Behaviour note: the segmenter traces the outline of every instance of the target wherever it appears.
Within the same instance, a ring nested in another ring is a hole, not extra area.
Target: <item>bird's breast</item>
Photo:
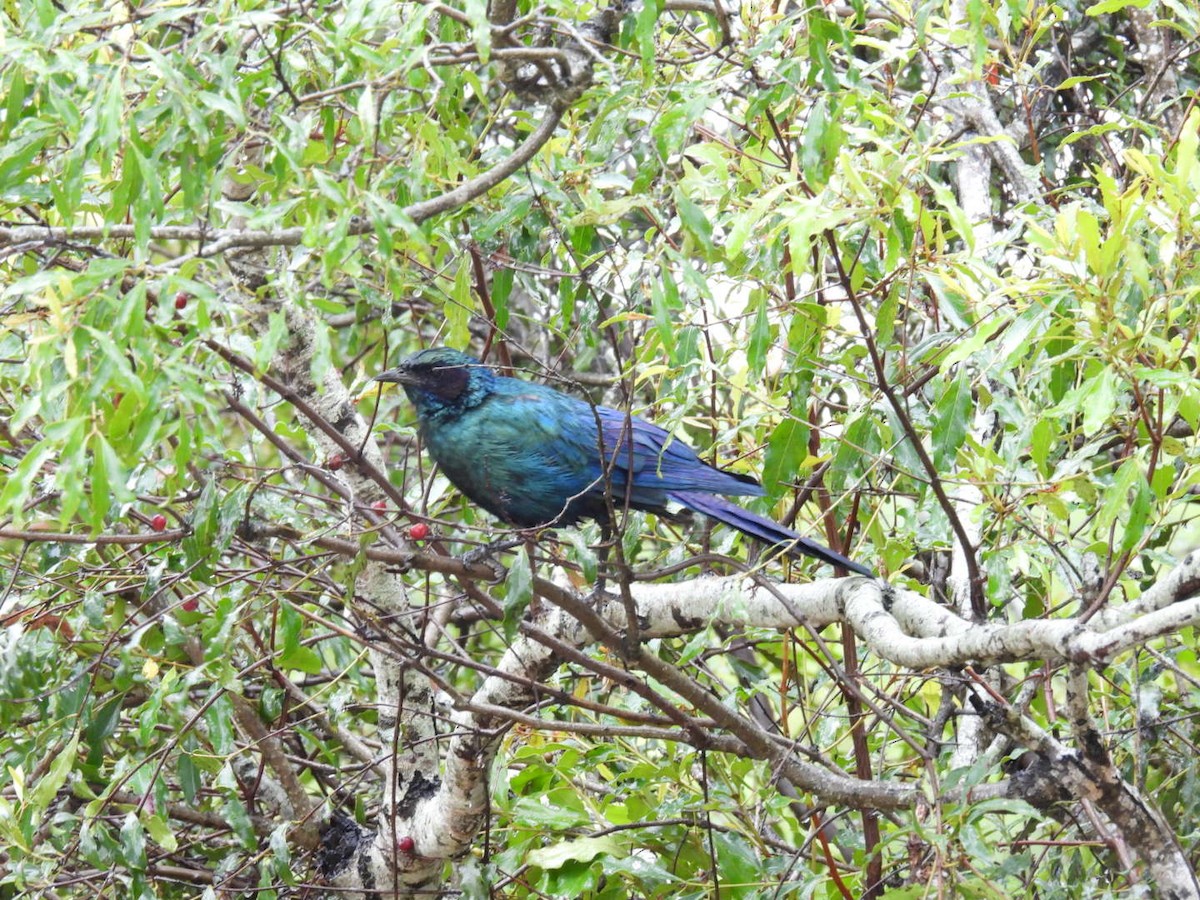
[[[570,524],[578,518],[570,500],[587,487],[587,479],[555,463],[553,448],[529,447],[524,441],[512,441],[510,428],[487,429],[460,423],[425,430],[424,441],[427,450],[449,480],[474,503],[509,524],[521,527],[536,527],[549,524]]]

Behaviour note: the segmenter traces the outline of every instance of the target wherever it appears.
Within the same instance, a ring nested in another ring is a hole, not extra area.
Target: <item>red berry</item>
[[[412,525],[408,531],[408,536],[410,540],[417,541],[424,540],[429,536],[430,532],[429,526],[421,521]]]
[[[177,310],[183,310],[189,302],[190,296],[187,292],[181,291],[176,293],[174,300],[174,305]]]
[[[165,530],[167,525],[167,521],[166,516],[160,513],[153,516],[150,523],[152,529],[157,532],[161,532]]]
[[[381,512],[385,512],[387,509],[387,501],[383,500],[377,500],[371,504],[371,508],[376,511]]]
[[[343,466],[347,460],[342,454],[335,454],[327,460],[326,466],[329,470],[336,471],[343,467]]]
[[[415,847],[415,840],[410,836],[405,835],[397,839],[397,846],[400,851],[404,853],[411,853]]]
[[[183,601],[181,608],[187,612],[196,612],[199,608],[199,602],[198,598],[190,598]]]

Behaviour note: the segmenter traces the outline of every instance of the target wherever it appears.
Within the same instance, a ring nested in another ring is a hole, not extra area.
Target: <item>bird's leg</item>
[[[462,556],[462,561],[468,565],[485,565],[491,567],[495,575],[494,582],[502,582],[506,573],[503,567],[494,557],[498,554],[527,545],[531,564],[534,558],[534,545],[544,532],[537,529],[524,529],[517,532],[515,537],[496,540],[469,551]]]
[[[518,539],[503,539],[490,542],[464,553],[461,558],[464,563],[469,566],[483,566],[489,568],[492,574],[488,581],[492,584],[498,584],[504,581],[507,573],[506,567],[495,558],[496,554],[510,550],[521,545],[522,541]]]
[[[641,651],[641,636],[636,605],[629,590],[629,584],[632,580],[633,574],[625,557],[623,544],[616,543],[624,540],[623,531],[609,524],[603,527],[606,540],[603,546],[603,558],[606,564],[609,554],[615,552],[615,559],[613,577],[616,582],[615,592],[620,599],[626,615],[626,621],[621,643],[621,652],[626,662],[637,659]],[[604,590],[604,581],[598,578],[600,591]]]
[[[605,593],[607,575],[606,568],[614,537],[614,529],[607,522],[602,522],[600,526],[601,530],[601,539],[597,555],[597,580],[590,594],[590,599],[597,599]]]
[[[535,558],[536,544],[540,533],[535,530],[521,532],[526,551],[526,557],[531,570],[535,564]],[[526,613],[533,621],[541,618],[542,610],[539,594],[535,591],[531,595]]]
[[[598,546],[597,559],[597,580],[586,601],[595,606],[605,595],[607,584],[607,566],[609,557],[615,546],[615,541],[621,540],[621,533],[609,523],[600,522],[602,540]],[[625,629],[622,641],[621,654],[626,661],[635,659],[640,651],[641,638],[635,621]],[[621,590],[620,595],[628,602],[628,592]],[[618,553],[618,562],[623,558]],[[620,583],[620,574],[617,579]]]
[[[469,551],[462,556],[463,562],[469,565],[485,564],[493,560],[496,555],[519,547],[526,543],[526,539],[520,536],[515,538],[509,538],[492,541]]]

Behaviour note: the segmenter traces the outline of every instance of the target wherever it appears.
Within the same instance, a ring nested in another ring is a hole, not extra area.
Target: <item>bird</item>
[[[610,526],[610,510],[628,507],[672,518],[671,503],[721,522],[758,541],[796,556],[807,556],[860,575],[874,577],[872,570],[779,524],[727,500],[725,496],[764,496],[764,489],[753,477],[715,467],[701,460],[694,450],[665,430],[641,418],[616,409],[592,404],[542,384],[501,375],[469,354],[446,346],[415,351],[390,369],[375,376],[375,381],[400,384],[415,409],[423,446],[452,484],[474,503],[511,526],[525,530],[572,525],[589,518]]]

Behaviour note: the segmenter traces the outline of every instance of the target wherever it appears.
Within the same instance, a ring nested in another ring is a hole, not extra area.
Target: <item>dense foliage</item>
[[[109,4],[7,0],[0,8],[0,550],[0,896],[152,896],[258,890],[265,897],[317,880],[313,836],[288,827],[341,813],[371,828],[388,742],[369,648],[392,654],[435,686],[440,735],[543,603],[536,577],[589,591],[603,560],[608,583],[693,581],[759,561],[768,580],[808,580],[830,572],[761,559],[733,533],[634,516],[611,554],[597,553],[600,529],[563,530],[509,556],[496,586],[428,562],[501,534],[420,456],[409,406],[368,379],[407,351],[443,342],[659,422],[721,465],[760,476],[770,495],[755,507],[873,566],[895,584],[997,623],[1079,616],[1138,599],[1197,544],[1200,295],[1199,4],[1096,3],[746,4],[739,9],[655,0],[618,12],[611,44],[578,50],[599,9],[572,3],[521,4],[499,28],[500,4],[234,1]],[[913,670],[862,648],[851,631],[697,626],[646,646],[706,693],[778,730],[804,759],[866,779],[920,786],[926,801],[879,813],[794,789],[769,763],[709,741],[722,730],[676,687],[643,675],[636,690],[614,648],[594,646],[554,670],[508,734],[490,773],[488,823],[469,854],[446,864],[448,884],[470,896],[861,896],[887,884],[897,896],[1124,896],[1146,886],[1135,855],[1085,800],[1047,811],[986,790],[1020,769],[1024,748],[1008,734],[964,753],[968,684],[986,679],[997,702],[1049,733],[1065,722],[1061,661],[1035,656],[988,670]],[[1086,676],[1091,708],[1121,776],[1155,803],[1194,862],[1200,825],[1195,636],[1191,621]],[[407,617],[365,599],[369,548],[404,556]],[[320,403],[346,389],[387,456],[387,475],[365,460]],[[526,146],[537,152],[488,192],[452,195]],[[588,59],[580,96],[548,88],[567,51]],[[314,805],[300,810],[283,768]]]

